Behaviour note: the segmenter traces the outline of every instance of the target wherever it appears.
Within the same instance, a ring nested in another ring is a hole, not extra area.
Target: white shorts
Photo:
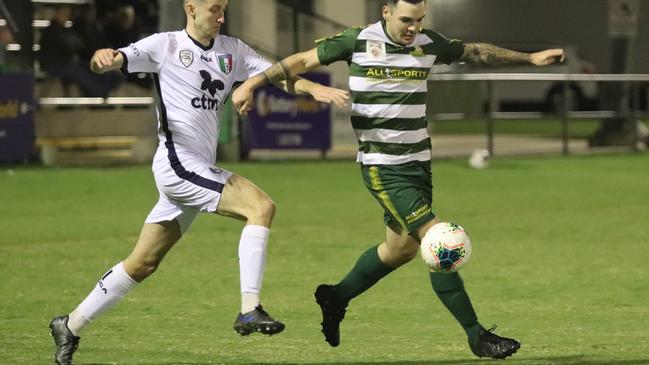
[[[218,206],[223,188],[233,172],[219,168],[192,156],[180,155],[177,160],[170,163],[169,157],[157,153],[153,166],[154,178],[160,194],[159,201],[146,218],[145,223],[157,223],[176,219],[179,223],[182,233],[185,233],[199,212],[215,212]]]

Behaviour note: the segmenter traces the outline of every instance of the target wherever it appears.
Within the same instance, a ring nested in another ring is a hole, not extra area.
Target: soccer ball
[[[490,151],[483,149],[478,149],[473,151],[469,158],[469,164],[472,168],[481,170],[482,169],[486,169],[489,165]]]
[[[456,224],[448,222],[443,222],[435,225],[429,229],[422,239],[420,248],[423,259],[426,263],[433,271],[447,273],[454,272],[458,270],[467,263],[471,255],[472,249],[471,241],[464,228]]]

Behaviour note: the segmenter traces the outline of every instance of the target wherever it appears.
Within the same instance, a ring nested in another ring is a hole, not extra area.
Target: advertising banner
[[[315,101],[310,95],[291,95],[274,86],[266,86],[256,90],[254,95],[255,104],[248,116],[248,120],[242,132],[244,148],[248,150],[253,149],[315,149],[325,151],[331,148],[331,128],[330,105]],[[315,73],[310,73],[303,76],[308,79],[329,86],[330,80],[329,74]]]
[[[0,162],[19,162],[27,160],[33,150],[34,136],[33,92],[34,86],[33,74],[24,73],[26,74],[0,74]]]

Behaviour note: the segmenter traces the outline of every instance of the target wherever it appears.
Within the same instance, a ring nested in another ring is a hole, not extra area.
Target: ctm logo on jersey
[[[225,86],[223,82],[217,79],[213,80],[211,75],[208,71],[200,70],[199,72],[203,80],[201,84],[201,90],[206,90],[210,92],[211,98],[204,94],[200,97],[196,97],[191,100],[192,106],[197,109],[212,110],[217,110],[218,108],[219,100],[214,98],[217,90],[224,90]]]

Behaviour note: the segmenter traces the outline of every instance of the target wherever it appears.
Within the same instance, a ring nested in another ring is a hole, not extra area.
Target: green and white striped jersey
[[[427,77],[432,66],[436,63],[451,63],[462,56],[464,49],[463,42],[456,40],[450,40],[432,30],[424,30],[417,35],[413,43],[407,46],[400,45],[391,40],[385,29],[384,21],[363,27],[351,28],[335,36],[317,41],[317,51],[320,63],[325,65],[342,60],[348,61],[350,70],[349,85],[352,96],[352,124],[359,142],[358,162],[367,165],[399,164],[411,161],[426,161],[431,159],[431,144],[427,129],[426,113]]]

